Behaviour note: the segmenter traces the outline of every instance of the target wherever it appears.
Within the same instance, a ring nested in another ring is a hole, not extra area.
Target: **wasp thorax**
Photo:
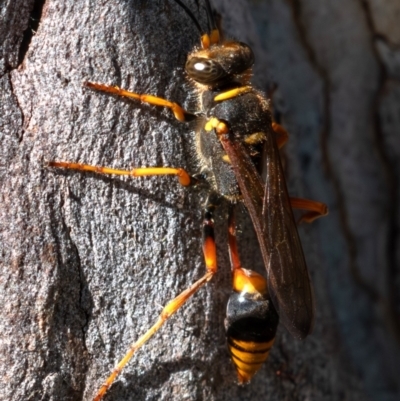
[[[214,86],[225,84],[230,81],[241,80],[241,76],[249,71],[254,63],[254,54],[249,46],[240,42],[224,42],[226,43],[214,45],[209,48],[193,52],[189,57],[185,67],[185,69],[189,76],[197,82],[205,85]]]

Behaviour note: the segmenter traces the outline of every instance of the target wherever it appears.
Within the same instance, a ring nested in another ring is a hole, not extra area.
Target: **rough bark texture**
[[[138,92],[158,94],[190,108],[195,93],[186,84],[183,69],[187,53],[198,43],[198,33],[189,19],[172,0],[110,0],[101,2],[64,0],[8,0],[0,4],[0,92],[1,178],[0,218],[1,240],[0,400],[89,400],[134,339],[151,325],[164,303],[204,273],[201,249],[201,210],[205,192],[181,188],[174,179],[160,178],[132,180],[44,168],[47,160],[66,160],[124,168],[162,165],[183,166],[193,173],[197,170],[191,154],[193,139],[192,130],[174,120],[170,112],[82,89],[82,81],[89,80],[119,85]],[[223,208],[216,218],[220,271],[214,282],[199,292],[134,358],[106,396],[107,400],[399,400],[400,354],[399,310],[400,306],[400,221],[398,193],[400,170],[400,3],[396,0],[292,0],[238,1],[220,0],[213,2],[222,17],[226,33],[252,45],[256,54],[255,85],[264,91],[276,86],[272,105],[291,135],[285,152],[290,193],[321,200],[329,204],[330,216],[300,230],[316,293],[317,315],[314,333],[303,342],[297,342],[281,327],[269,360],[249,386],[239,388],[226,350],[223,325],[225,305],[230,292],[230,277],[226,246],[226,212]],[[244,221],[242,244],[246,266],[261,264],[254,236]],[[204,21],[204,12],[189,0],[188,6]]]

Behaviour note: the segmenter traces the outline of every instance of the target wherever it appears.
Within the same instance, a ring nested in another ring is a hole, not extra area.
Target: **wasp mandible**
[[[195,133],[196,154],[201,170],[198,175],[192,176],[182,167],[136,168],[130,171],[69,162],[53,161],[48,164],[54,167],[108,174],[127,175],[131,177],[139,177],[159,175],[175,175],[182,186],[196,185],[200,181],[207,184],[209,192],[203,214],[203,250],[206,268],[204,275],[165,306],[155,324],[133,344],[94,397],[96,401],[102,398],[117,376],[139,348],[153,336],[160,328],[189,298],[214,277],[217,271],[216,246],[214,236],[214,213],[219,204],[224,201],[230,205],[228,225],[228,245],[231,262],[233,292],[228,303],[225,324],[229,351],[236,369],[239,383],[247,383],[267,359],[274,341],[279,319],[295,338],[304,339],[312,330],[314,319],[314,300],[312,288],[294,218],[292,208],[306,210],[301,220],[309,222],[327,213],[327,206],[318,202],[297,198],[290,198],[287,191],[279,150],[287,140],[287,133],[281,126],[273,122],[269,104],[265,96],[251,85],[250,80],[254,57],[252,49],[246,44],[236,41],[222,40],[209,0],[203,0],[209,27],[204,31],[190,9],[180,0],[174,0],[194,23],[201,34],[200,46],[195,48],[188,56],[185,70],[198,96],[198,105],[196,111],[187,111],[177,103],[152,95],[135,93],[121,88],[92,82],[84,83],[87,88],[170,109],[178,121],[185,122],[196,120],[198,128]],[[267,278],[241,265],[236,238],[235,205],[243,203],[251,217],[267,273]]]

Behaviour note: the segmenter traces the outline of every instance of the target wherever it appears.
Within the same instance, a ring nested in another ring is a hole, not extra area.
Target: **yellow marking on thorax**
[[[261,132],[257,132],[246,137],[244,141],[246,144],[250,145],[254,145],[259,143],[265,140],[265,133]]]
[[[243,86],[245,87],[241,87],[226,91],[219,94],[214,97],[214,101],[220,101],[227,100],[233,98],[250,91],[253,88],[250,86]]]
[[[219,134],[220,135],[228,132],[228,126],[223,122],[219,120],[215,117],[211,117],[204,126],[204,128],[207,132],[211,132],[214,128],[216,130],[217,134]]]
[[[207,122],[204,127],[207,132],[211,132],[214,128],[216,128],[219,122],[218,118],[212,117]]]

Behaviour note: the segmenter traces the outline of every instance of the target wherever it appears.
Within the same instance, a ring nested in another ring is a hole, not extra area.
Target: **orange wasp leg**
[[[236,270],[241,268],[241,264],[237,245],[236,234],[236,226],[234,212],[232,206],[230,209],[228,225],[228,243],[231,265],[232,273]]]
[[[137,177],[161,175],[176,175],[179,181],[182,186],[189,186],[192,182],[190,175],[183,169],[179,168],[159,167],[136,168],[131,170],[124,170],[116,169],[105,167],[82,164],[78,163],[62,162],[57,162],[53,161],[48,163],[48,166],[53,167],[76,170],[93,172],[101,174],[127,175],[133,177]]]
[[[214,231],[213,212],[215,207],[209,200],[204,212],[203,233],[203,249],[206,267],[207,271],[205,275],[181,293],[175,298],[167,303],[155,324],[143,335],[134,343],[130,347],[128,351],[113,370],[111,374],[103,384],[97,393],[93,401],[100,401],[103,397],[116,378],[133,356],[137,350],[149,340],[176,311],[193,295],[204,285],[211,280],[214,275],[217,271],[217,266],[216,247],[214,237]]]
[[[308,223],[312,222],[318,218],[328,215],[328,208],[326,204],[312,200],[300,198],[290,197],[290,203],[292,208],[297,209],[306,210],[307,212],[299,219],[298,223],[304,222]]]
[[[191,121],[195,116],[191,113],[185,110],[178,104],[159,97],[147,94],[140,94],[128,91],[120,88],[116,86],[111,86],[103,84],[89,82],[85,82],[84,86],[97,91],[104,92],[119,96],[126,97],[138,100],[143,103],[147,103],[153,105],[165,107],[169,108],[173,113],[176,119],[182,122]]]
[[[328,215],[328,210],[327,205],[323,203],[311,200],[300,198],[291,197],[290,199],[291,207],[295,209],[300,209],[308,211],[299,219],[298,223],[307,222],[305,223],[310,223],[318,218]],[[272,122],[272,128],[277,135],[276,139],[279,150],[285,145],[288,140],[289,135],[286,129],[281,125],[275,122]]]
[[[291,197],[290,199],[291,207],[295,209],[300,209],[308,211],[299,219],[298,223],[307,222],[305,223],[310,223],[318,218],[328,215],[328,210],[327,205],[323,203],[311,200],[301,198],[297,198]],[[281,125],[275,122],[272,122],[272,128],[277,135],[276,139],[277,143],[279,149],[285,145],[288,140],[289,135],[286,129]]]
[[[276,139],[279,150],[280,149],[287,143],[289,136],[289,135],[286,129],[281,125],[275,122],[272,122],[272,128],[276,134],[277,135]]]

